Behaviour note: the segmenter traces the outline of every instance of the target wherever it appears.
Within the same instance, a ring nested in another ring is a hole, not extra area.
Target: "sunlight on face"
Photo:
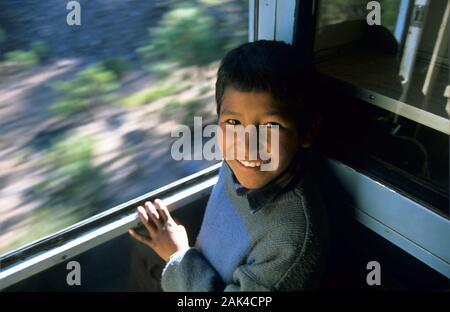
[[[266,92],[241,92],[231,87],[227,87],[224,93],[221,105],[219,120],[219,125],[221,129],[221,133],[226,133],[226,127],[235,126],[244,126],[253,125],[258,129],[260,125],[269,127],[273,125],[277,125],[279,130],[279,144],[278,153],[272,153],[272,149],[270,135],[267,136],[268,140],[265,144],[267,151],[271,156],[273,162],[278,165],[275,170],[267,171],[262,171],[255,165],[262,162],[261,158],[259,154],[256,160],[249,159],[250,151],[249,141],[247,138],[244,143],[237,140],[226,140],[226,136],[219,136],[219,144],[222,154],[226,160],[240,184],[247,188],[252,189],[260,188],[267,184],[283,172],[288,167],[295,155],[299,147],[297,130],[293,116],[289,112],[284,106],[276,102],[270,94]],[[233,159],[226,159],[225,154],[232,149],[234,155]],[[238,149],[245,149],[241,156],[237,154]]]

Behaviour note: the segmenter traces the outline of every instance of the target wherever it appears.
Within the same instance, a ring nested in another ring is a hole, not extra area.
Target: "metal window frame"
[[[135,208],[147,201],[152,201],[156,198],[160,198],[167,204],[170,211],[175,211],[180,208],[208,195],[218,179],[218,172],[222,161],[212,166],[134,199],[89,218],[58,232],[3,255],[0,259],[0,290],[5,288],[93,248],[107,241],[126,233],[129,228],[138,226],[140,221]]]
[[[272,40],[283,41],[287,43],[292,44],[294,40],[296,14],[298,2],[297,0],[249,0],[249,41],[251,42],[257,40]]]
[[[319,73],[322,83],[334,89],[338,89],[344,93],[359,99],[369,104],[371,104],[386,111],[391,112],[425,126],[445,134],[450,135],[450,120],[413,106],[394,99],[379,93],[355,85],[340,79],[325,74]]]
[[[344,191],[351,195],[351,202],[347,203],[354,212],[356,220],[363,225],[408,253],[446,277],[450,279],[450,250],[448,246],[448,237],[450,237],[450,220],[423,206],[419,203],[380,183],[376,180],[338,161],[331,159],[327,159],[330,168]]]

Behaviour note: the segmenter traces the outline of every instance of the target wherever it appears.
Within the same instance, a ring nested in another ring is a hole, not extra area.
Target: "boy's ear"
[[[303,148],[309,148],[313,144],[314,140],[317,136],[322,122],[322,118],[320,114],[316,114],[313,119],[310,129],[307,132],[300,136],[300,146]]]

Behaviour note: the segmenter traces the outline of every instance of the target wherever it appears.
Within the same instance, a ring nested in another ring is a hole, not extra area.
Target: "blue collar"
[[[228,164],[225,160],[224,162],[231,174],[233,189],[238,196],[245,197],[248,201],[251,213],[254,213],[261,209],[265,204],[272,201],[276,196],[303,181],[304,153],[300,151],[283,173],[278,176],[266,185],[258,189],[249,189],[241,185]]]

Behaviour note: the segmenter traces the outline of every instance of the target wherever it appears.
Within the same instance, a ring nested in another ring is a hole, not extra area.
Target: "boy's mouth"
[[[270,159],[265,161],[259,160],[255,161],[237,160],[237,162],[241,165],[246,168],[258,168],[262,165],[261,164],[269,163],[270,161]]]

